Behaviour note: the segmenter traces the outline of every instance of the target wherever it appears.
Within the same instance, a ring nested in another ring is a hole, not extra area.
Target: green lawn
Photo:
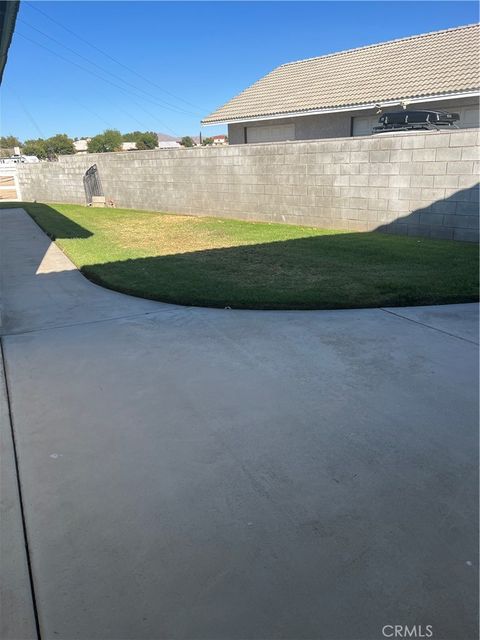
[[[89,279],[110,288],[146,298],[189,305],[266,309],[322,309],[391,306],[465,302],[478,300],[478,249],[473,244],[370,233],[351,233],[279,224],[255,223],[210,217],[204,218],[120,209],[96,209],[73,205],[56,205],[17,203],[25,208],[42,229],[46,231]]]

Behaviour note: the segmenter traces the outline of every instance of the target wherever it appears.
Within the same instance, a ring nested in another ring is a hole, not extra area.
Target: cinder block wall
[[[55,202],[86,203],[82,175],[93,164],[97,164],[106,196],[122,207],[200,215],[209,215],[359,231],[381,230],[387,232],[471,241],[478,241],[479,130],[430,132],[310,141],[188,149],[66,156],[61,157],[58,162],[19,165],[19,177],[22,199]]]

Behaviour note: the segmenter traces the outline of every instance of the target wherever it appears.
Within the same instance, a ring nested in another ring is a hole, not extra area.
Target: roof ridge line
[[[351,53],[367,49],[374,48],[397,42],[399,42],[416,39],[443,33],[476,27],[480,27],[480,23],[469,23],[469,24],[418,34],[403,37],[367,45],[365,45],[345,50],[312,57],[284,63],[278,66],[277,69],[291,65],[299,64],[312,61]]]

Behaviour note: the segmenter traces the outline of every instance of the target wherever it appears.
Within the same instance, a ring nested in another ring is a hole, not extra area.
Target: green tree
[[[25,141],[22,147],[22,154],[27,155],[35,156],[41,159],[46,159],[48,156],[48,152],[45,139],[40,138],[38,139],[33,139]]]
[[[189,148],[194,146],[194,142],[192,138],[189,136],[185,136],[181,138],[180,144],[183,146]]]
[[[94,153],[111,152],[121,150],[122,142],[122,135],[119,130],[109,129],[91,139],[88,143],[87,148],[88,152]]]
[[[11,148],[12,149],[17,146],[20,148],[21,144],[18,138],[14,136],[10,135],[8,136],[4,136],[0,137],[0,148],[6,148],[4,149]]]
[[[122,136],[124,141],[135,142],[139,150],[153,149],[158,147],[158,138],[156,133],[147,131],[145,132],[136,131],[127,133]]]
[[[204,138],[202,142],[202,145],[207,146],[213,145],[213,137],[206,137],[208,138]]]
[[[53,154],[58,155],[69,155],[75,153],[75,148],[72,139],[65,134],[56,134],[45,141],[46,146],[48,151],[51,156]]]
[[[135,132],[126,133],[122,135],[122,140],[124,141],[133,142],[137,142],[138,137],[142,134],[141,133],[140,131],[133,131]]]
[[[147,132],[142,133],[137,141],[137,149],[153,149],[158,147],[158,139],[157,135],[153,132]]]

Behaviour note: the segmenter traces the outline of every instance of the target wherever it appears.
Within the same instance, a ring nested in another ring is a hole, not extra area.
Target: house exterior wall
[[[18,165],[18,175],[23,199],[50,202],[86,203],[82,176],[91,165],[97,165],[106,198],[120,207],[198,215],[212,215],[250,220],[296,224],[351,231],[379,230],[394,233],[471,241],[478,240],[478,218],[479,129],[461,131],[429,132],[343,138],[318,141],[273,143],[172,150],[62,156],[58,162]]]
[[[76,153],[86,153],[88,149],[88,143],[89,139],[81,139],[73,142],[74,147]]]
[[[326,138],[347,137],[352,135],[352,117],[375,115],[375,109],[353,111],[330,113],[299,117],[229,124],[228,129],[229,144],[245,144],[245,128],[270,124],[295,124],[295,140],[322,139]],[[412,105],[416,109],[430,109],[453,111],[461,107],[471,107],[478,110],[479,101],[470,98],[433,102],[428,102]],[[387,110],[395,110],[394,106]],[[478,119],[475,126],[479,126]]]

